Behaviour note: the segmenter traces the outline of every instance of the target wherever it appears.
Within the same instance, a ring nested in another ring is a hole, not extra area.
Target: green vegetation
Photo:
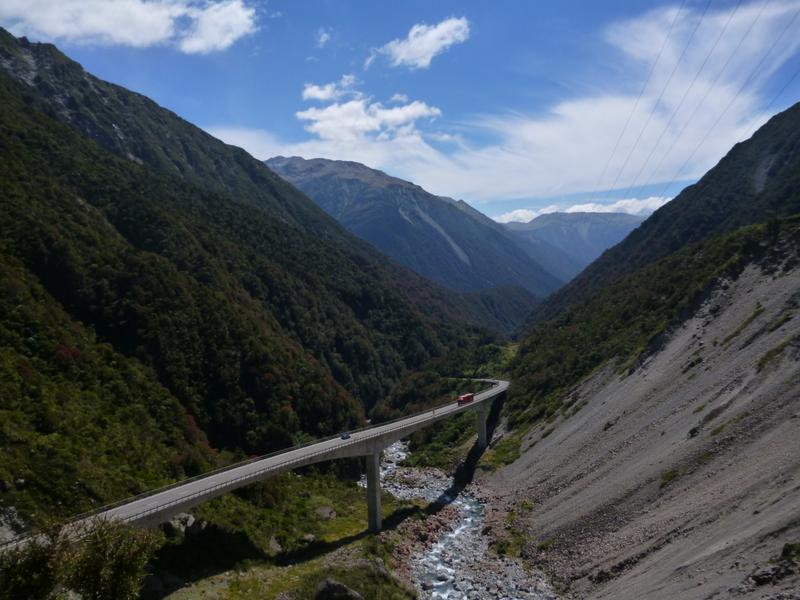
[[[485,451],[479,462],[478,466],[483,469],[492,471],[509,464],[518,459],[521,453],[521,436],[525,434],[515,432],[514,434],[508,435]]]
[[[790,561],[796,563],[800,562],[800,543],[785,543],[780,556],[781,560],[785,560]]]
[[[772,361],[782,355],[784,351],[789,345],[798,340],[800,336],[794,336],[786,339],[763,355],[759,360],[757,366],[758,371],[762,370]]]
[[[147,562],[161,542],[161,537],[151,530],[136,529],[126,525],[98,520],[78,542],[71,541],[62,530],[53,529],[23,546],[7,550],[0,555],[0,600],[16,600],[21,598],[52,599],[64,597],[65,590],[74,591],[87,600],[132,600],[138,597]]]
[[[0,502],[17,507],[25,516],[68,515],[252,454],[258,454],[359,425],[366,409],[385,396],[404,373],[475,339],[475,333],[452,321],[435,320],[448,311],[446,294],[376,256],[344,233],[325,238],[279,219],[255,202],[241,203],[110,154],[38,110],[39,98],[0,74],[0,176],[3,180],[0,255],[0,415]],[[428,317],[415,304],[423,300]]]
[[[723,423],[711,430],[710,435],[711,437],[715,437],[723,432],[726,428],[727,427],[727,423]]]
[[[751,315],[750,315],[730,334],[722,342],[723,347],[726,346],[743,331],[765,310],[763,306],[759,302]]]
[[[563,310],[589,300],[595,294],[672,254],[690,246],[753,224],[764,223],[800,213],[800,171],[796,168],[800,149],[800,103],[774,116],[748,140],[734,146],[722,160],[696,183],[687,187],[674,199],[658,210],[622,242],[609,250],[568,284],[544,301],[535,311],[537,322],[556,317]],[[769,244],[779,228],[774,228],[763,236]],[[769,157],[771,168],[765,173],[765,157]],[[709,266],[716,266],[709,256]],[[762,186],[753,185],[760,181]]]
[[[769,269],[779,265],[789,256],[795,253],[800,242],[800,219],[790,218],[764,226],[753,226],[688,247],[641,270],[616,284],[599,291],[589,301],[571,306],[552,321],[538,325],[521,344],[513,370],[514,382],[507,405],[510,426],[550,419],[562,409],[566,394],[584,379],[613,360],[620,371],[625,372],[660,344],[666,331],[697,307],[715,280],[721,276],[734,277],[746,265],[755,262]]]
[[[679,470],[675,469],[671,469],[662,473],[660,480],[660,488],[663,488],[667,486],[675,480],[680,477],[681,474]]]
[[[547,551],[553,546],[555,542],[554,538],[549,538],[542,541],[537,544],[537,549],[541,551]]]
[[[693,409],[693,414],[696,414],[701,412],[705,409],[706,405],[706,403],[702,403]]]

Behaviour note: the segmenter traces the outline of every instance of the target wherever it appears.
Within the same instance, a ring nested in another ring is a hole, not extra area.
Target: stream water
[[[485,523],[484,507],[480,500],[466,491],[454,498],[443,495],[453,482],[444,472],[433,469],[417,469],[401,466],[408,455],[408,448],[404,442],[397,442],[385,450],[381,466],[382,487],[396,497],[404,499],[422,498],[431,502],[439,500],[457,509],[457,516],[448,529],[439,535],[437,539],[411,557],[411,573],[420,598],[435,600],[474,600],[478,599],[541,600],[557,598],[542,577],[527,572],[518,561],[498,556],[489,549],[487,536],[482,533]]]

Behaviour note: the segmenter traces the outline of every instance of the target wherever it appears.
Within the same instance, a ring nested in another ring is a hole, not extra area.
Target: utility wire
[[[761,5],[761,9],[741,38],[712,83],[708,87],[705,93],[681,128],[678,134],[673,140],[670,146],[662,156],[658,164],[651,172],[650,176],[647,180],[652,181],[660,170],[664,162],[678,143],[689,124],[691,123],[701,107],[710,94],[715,88],[718,82],[726,70],[730,63],[762,16],[766,8],[770,4],[770,0]]]
[[[703,13],[696,23],[694,28],[683,49],[669,77],[665,83],[651,111],[645,124],[638,135],[612,185],[610,189],[615,189],[618,182],[626,168],[641,138],[651,121],[669,85],[685,55],[699,27],[703,20],[712,0],[708,0]]]
[[[594,189],[590,197],[590,201],[594,199],[607,172],[611,162],[616,153],[621,141],[623,138],[637,109],[643,95],[648,86],[658,64],[670,38],[675,25],[681,12],[682,12],[687,0],[683,0],[681,5],[673,18],[668,31],[654,62],[651,67],[646,80],[640,91],[638,96],[621,132],[617,139]]]
[[[669,180],[662,191],[661,196],[665,194],[667,189],[675,182],[685,168],[690,162],[728,111],[733,105],[753,77],[761,68],[764,62],[784,36],[800,14],[800,9],[798,9],[772,44],[756,66],[751,72],[737,92],[717,118],[711,127],[673,177]]]
[[[733,18],[741,5],[742,0],[738,0],[734,10],[730,12],[728,18],[715,41],[689,85],[684,92],[678,104],[673,111],[665,126],[633,180],[626,191],[624,197],[630,197],[630,194],[635,187],[658,147],[687,98],[712,55],[720,42]]]

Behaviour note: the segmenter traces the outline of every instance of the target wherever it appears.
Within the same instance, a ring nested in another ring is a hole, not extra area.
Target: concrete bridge
[[[353,432],[346,440],[338,436],[281,451],[273,454],[243,462],[128,499],[102,509],[74,522],[77,529],[91,520],[98,518],[123,521],[140,526],[151,526],[167,521],[175,515],[211,499],[278,473],[329,460],[365,456],[367,465],[367,493],[369,530],[375,532],[381,529],[380,455],[386,447],[416,431],[443,419],[468,411],[473,411],[477,414],[478,446],[484,449],[488,443],[486,421],[493,400],[507,390],[509,382],[500,380],[475,380],[491,384],[492,388],[476,394],[473,402],[459,407],[455,402],[386,423]]]

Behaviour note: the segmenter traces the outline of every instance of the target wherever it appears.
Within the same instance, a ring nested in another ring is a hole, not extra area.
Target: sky
[[[148,96],[226,142],[240,146],[261,160],[278,155],[354,160],[414,182],[436,194],[462,199],[499,221],[528,220],[546,211],[619,211],[647,215],[713,166],[734,144],[747,138],[772,115],[800,100],[800,0],[585,0],[478,2],[411,0],[388,2],[351,0],[0,0],[0,23],[15,34],[53,43],[95,75]]]

